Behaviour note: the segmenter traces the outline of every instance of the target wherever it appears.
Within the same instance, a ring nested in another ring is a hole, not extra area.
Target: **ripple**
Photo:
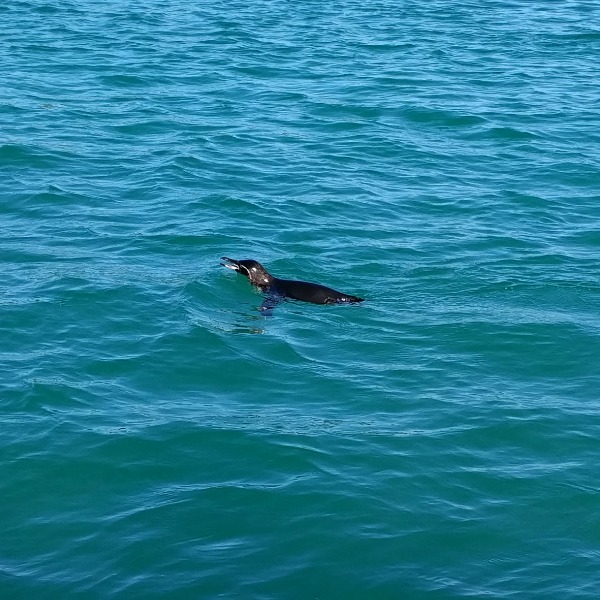
[[[511,595],[593,598],[598,567],[596,458],[600,288],[597,279],[598,114],[595,82],[598,9],[591,3],[567,3],[548,11],[544,3],[358,3],[175,3],[150,0],[139,6],[17,1],[0,8],[3,20],[0,168],[2,172],[0,329],[4,419],[0,487],[4,597],[49,595],[255,597],[393,597]],[[286,301],[267,318],[258,310],[263,295],[217,263],[222,254],[259,259],[279,276],[316,281],[368,298],[361,306],[329,307]]]

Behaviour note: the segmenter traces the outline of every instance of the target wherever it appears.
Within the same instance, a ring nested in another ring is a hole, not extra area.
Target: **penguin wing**
[[[263,301],[259,309],[263,314],[268,316],[272,314],[272,310],[282,302],[284,298],[280,294],[269,293]]]

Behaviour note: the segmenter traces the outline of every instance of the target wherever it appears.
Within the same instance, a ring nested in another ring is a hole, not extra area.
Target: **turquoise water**
[[[229,598],[292,599],[597,598],[600,592],[599,389],[600,114],[598,75],[600,6],[597,2],[412,1],[88,2],[11,0],[0,7],[0,255],[3,275],[0,285],[0,598]],[[277,276],[316,281],[368,299],[357,306],[319,306],[287,301],[266,317],[257,310],[263,298],[244,278],[219,266],[220,255],[260,260]]]

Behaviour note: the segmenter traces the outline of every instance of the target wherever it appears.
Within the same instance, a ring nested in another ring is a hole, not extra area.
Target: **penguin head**
[[[244,260],[237,260],[226,257],[221,257],[222,262],[221,265],[231,269],[249,278],[251,284],[259,286],[269,286],[272,282],[273,278],[259,262],[250,259]]]

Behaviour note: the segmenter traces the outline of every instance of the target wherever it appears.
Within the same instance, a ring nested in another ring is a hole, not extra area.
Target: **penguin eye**
[[[250,269],[254,272],[256,272],[257,268],[256,270],[256,267],[252,267],[252,269]]]

